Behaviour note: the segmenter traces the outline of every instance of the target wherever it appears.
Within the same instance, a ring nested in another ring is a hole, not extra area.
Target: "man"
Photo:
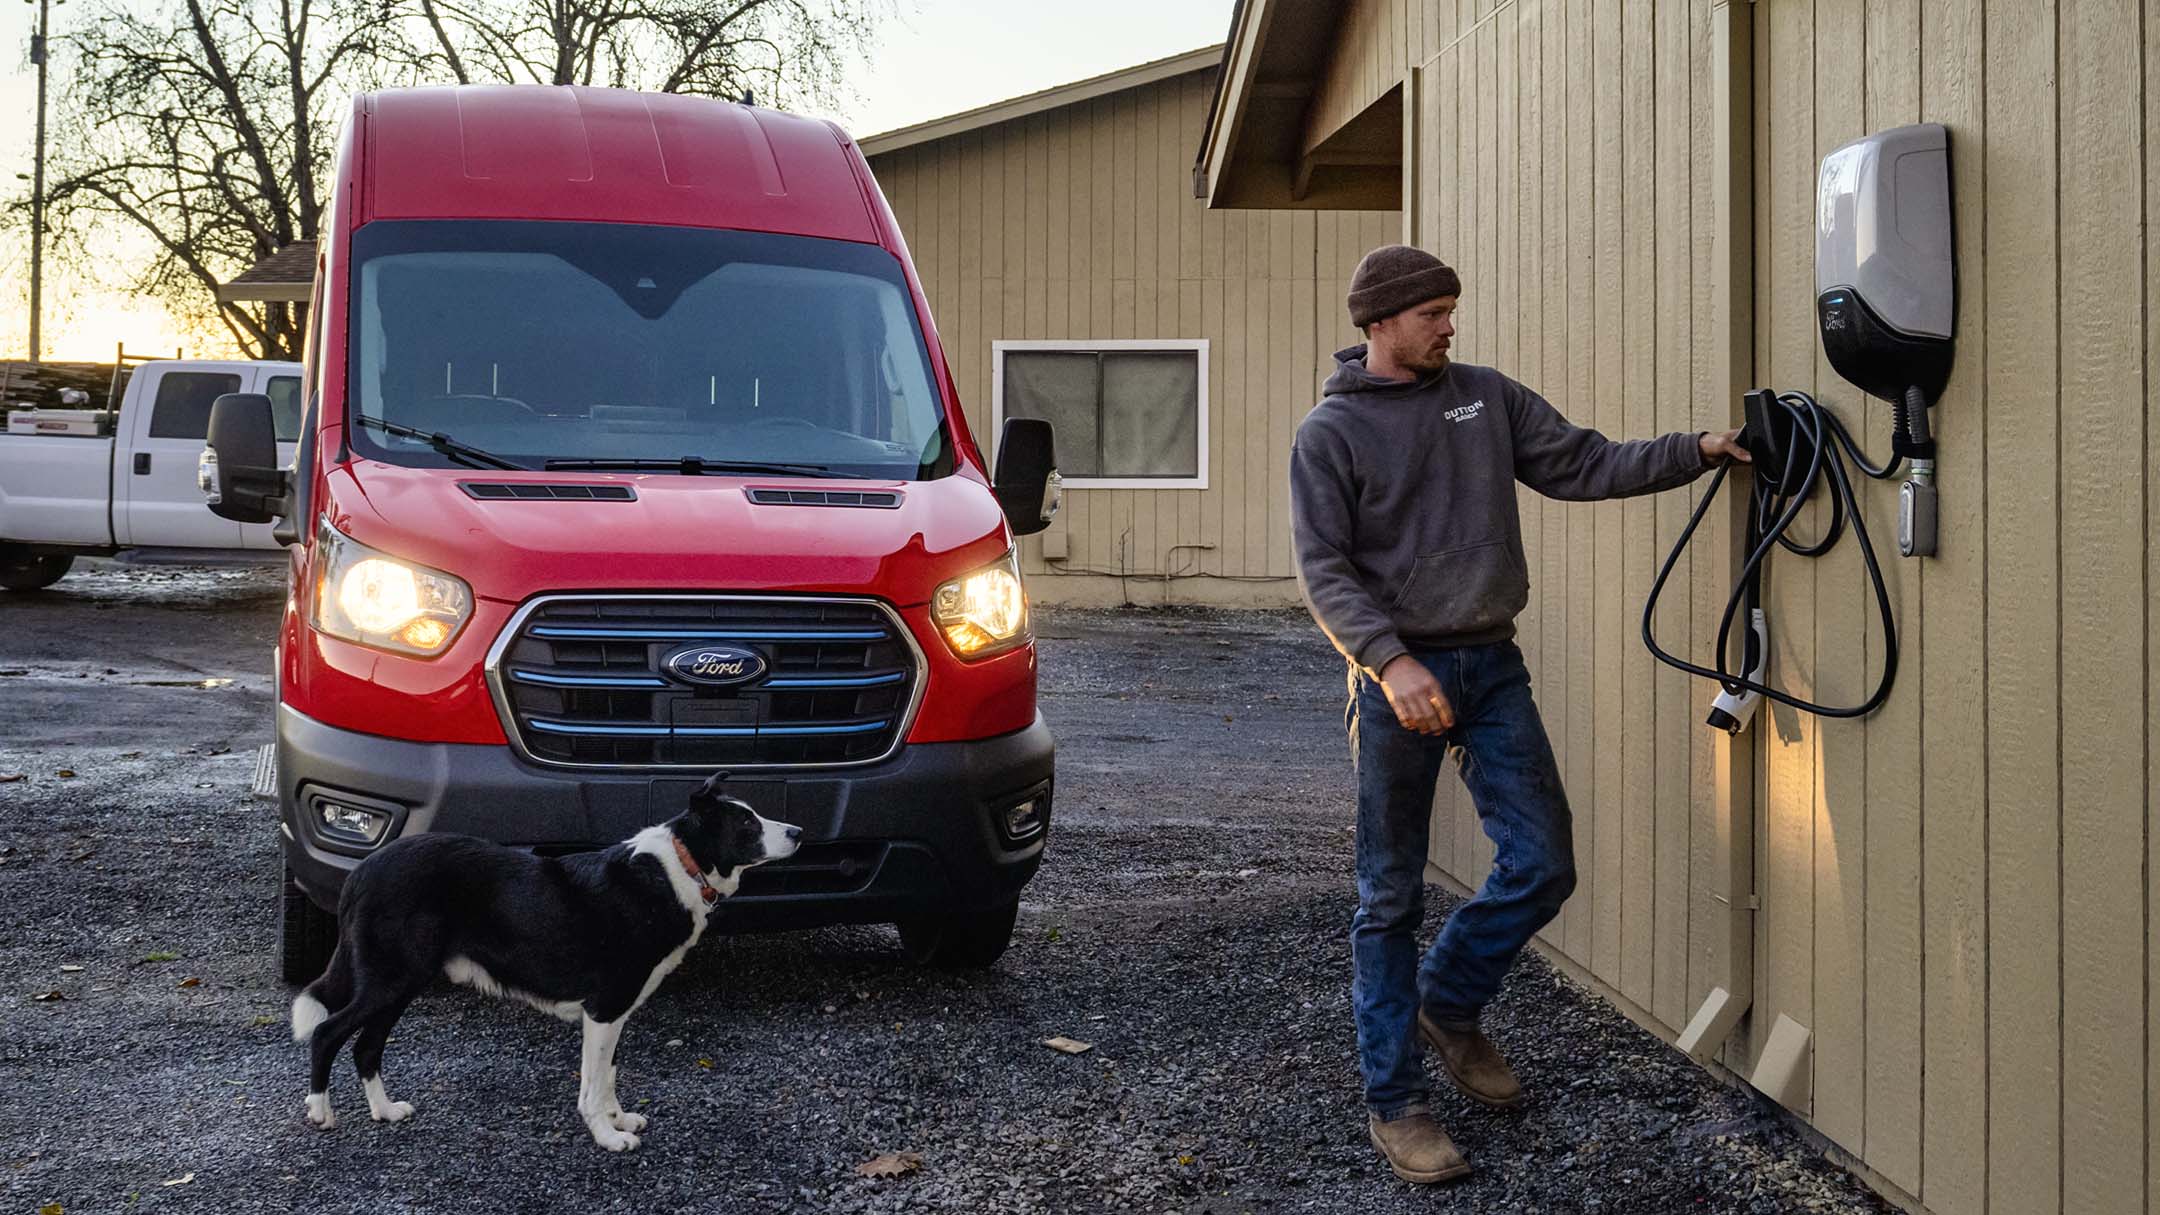
[[[1348,729],[1357,788],[1356,866],[1360,905],[1352,923],[1353,994],[1371,1139],[1400,1178],[1427,1184],[1467,1175],[1471,1167],[1430,1114],[1421,1048],[1432,1050],[1463,1093],[1491,1107],[1515,1107],[1523,1098],[1516,1076],[1479,1028],[1479,1016],[1528,940],[1555,915],[1575,885],[1570,811],[1513,629],[1529,591],[1513,482],[1568,501],[1623,497],[1682,486],[1725,459],[1748,459],[1733,430],[1618,443],[1569,423],[1540,396],[1494,369],[1449,362],[1460,283],[1454,271],[1428,252],[1396,244],[1371,251],[1353,274],[1347,306],[1368,342],[1340,352],[1324,398],[1300,425],[1292,451],[1292,527],[1301,590],[1314,618],[1349,663]],[[1479,893],[1456,910],[1421,963],[1416,951],[1433,792],[1448,746],[1462,749],[1462,776],[1497,852]]]

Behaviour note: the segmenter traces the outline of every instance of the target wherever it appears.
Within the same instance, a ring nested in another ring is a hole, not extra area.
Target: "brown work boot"
[[[1447,1073],[1461,1091],[1476,1101],[1495,1108],[1514,1108],[1522,1103],[1523,1095],[1520,1083],[1494,1045],[1477,1029],[1455,1030],[1439,1025],[1421,1008],[1418,1014],[1419,1035],[1424,1045],[1439,1057]]]
[[[1396,1175],[1406,1181],[1421,1184],[1429,1184],[1456,1179],[1467,1175],[1472,1168],[1424,1105],[1410,1107],[1394,1120],[1383,1121],[1376,1115],[1368,1114],[1370,1139],[1387,1160]]]

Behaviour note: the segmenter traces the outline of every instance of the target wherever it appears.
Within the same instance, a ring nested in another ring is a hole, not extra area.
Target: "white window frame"
[[[1195,352],[1197,358],[1196,475],[1191,477],[1064,477],[1064,489],[1107,489],[1206,490],[1209,486],[1209,339],[1119,339],[1115,340],[994,340],[992,365],[992,465],[994,470],[997,444],[1001,443],[1005,420],[1004,399],[1004,357],[1007,351],[1089,353],[1129,351]]]

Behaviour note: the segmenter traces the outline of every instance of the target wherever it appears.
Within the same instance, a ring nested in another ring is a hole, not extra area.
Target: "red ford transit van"
[[[291,469],[279,469],[267,398],[235,393],[214,406],[201,477],[213,509],[231,519],[274,522],[291,551],[291,587],[278,640],[275,774],[284,867],[283,972],[294,983],[317,975],[335,941],[335,904],[346,873],[386,841],[421,830],[465,832],[549,853],[603,846],[680,812],[694,786],[716,770],[760,813],[805,828],[796,856],[749,872],[717,922],[730,930],[891,921],[923,962],[984,966],[1001,954],[1049,831],[1054,746],[1036,702],[1036,661],[1014,538],[1046,525],[1058,495],[1048,425],[1021,419],[1007,428],[995,479],[969,432],[901,233],[857,146],[833,124],[715,100],[587,88],[525,86],[406,89],[359,97],[340,137],[330,214],[318,252],[300,444]]]

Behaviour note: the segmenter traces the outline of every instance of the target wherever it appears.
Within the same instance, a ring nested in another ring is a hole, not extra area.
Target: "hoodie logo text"
[[[1478,417],[1485,407],[1485,403],[1480,399],[1467,406],[1459,406],[1445,411],[1444,415],[1448,421],[1459,423],[1469,421]]]

